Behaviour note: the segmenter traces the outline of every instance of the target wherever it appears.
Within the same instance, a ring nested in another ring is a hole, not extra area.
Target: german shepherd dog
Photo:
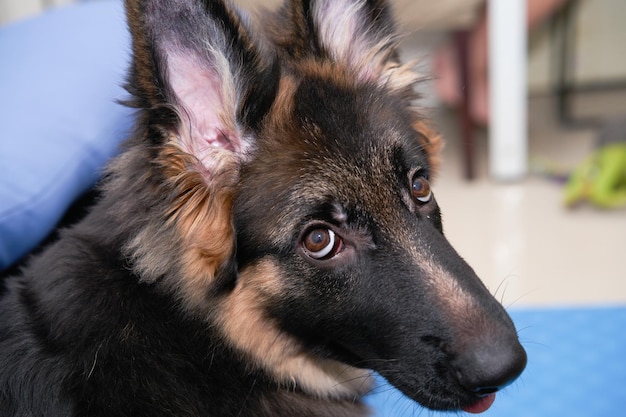
[[[126,0],[133,55],[127,83],[137,115],[136,126],[123,151],[107,168],[98,202],[81,222],[61,232],[61,237],[16,276],[7,279],[0,307],[0,416],[364,416],[370,411],[359,399],[371,389],[373,369],[409,397],[429,409],[480,412],[491,406],[495,392],[515,379],[526,365],[526,356],[509,316],[443,236],[440,212],[429,183],[438,163],[439,139],[415,107],[417,77],[410,64],[400,64],[390,8],[383,0],[293,0],[254,21],[223,0]]]

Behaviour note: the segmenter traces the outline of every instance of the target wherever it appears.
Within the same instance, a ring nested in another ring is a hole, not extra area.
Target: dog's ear
[[[346,66],[355,71],[359,80],[377,82],[397,90],[409,87],[420,77],[412,70],[414,64],[400,65],[398,57],[397,44],[398,38],[391,9],[387,1],[381,0],[290,0],[287,5],[293,26],[292,40],[284,40],[291,43],[291,53],[299,57],[312,53]]]
[[[126,0],[127,17],[133,40],[133,57],[127,87],[134,99],[129,104],[140,109],[135,134],[130,143],[137,156],[134,165],[142,164],[152,171],[144,178],[142,191],[150,189],[163,210],[160,217],[155,215],[126,247],[133,264],[144,280],[156,280],[165,275],[168,279],[160,281],[182,294],[188,305],[200,305],[207,290],[230,285],[236,276],[235,242],[232,222],[233,191],[240,163],[249,153],[265,116],[271,107],[278,87],[280,71],[274,51],[259,36],[252,36],[243,16],[231,6],[220,0]],[[150,187],[145,183],[145,178],[151,179]]]
[[[184,148],[210,167],[213,151],[225,150],[240,154],[250,145],[248,134],[256,129],[273,102],[278,84],[279,70],[275,56],[257,38],[253,39],[239,13],[221,1],[191,0],[126,0],[128,20],[133,40],[133,60],[128,84],[137,106],[147,110],[148,126],[159,126],[148,135],[152,141],[169,140],[174,135],[180,139]]]

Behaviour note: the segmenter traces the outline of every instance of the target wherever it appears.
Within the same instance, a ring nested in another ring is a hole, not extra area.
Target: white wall
[[[576,38],[576,50],[569,65],[574,82],[580,83],[603,82],[617,80],[626,80],[626,27],[624,21],[626,17],[626,0],[582,0],[580,4],[575,24]],[[532,92],[543,92],[550,91],[551,81],[551,60],[556,53],[550,40],[548,27],[541,27],[531,35],[529,53],[529,87]]]
[[[35,15],[46,7],[64,4],[72,2],[74,0],[0,0],[0,24],[1,24]]]

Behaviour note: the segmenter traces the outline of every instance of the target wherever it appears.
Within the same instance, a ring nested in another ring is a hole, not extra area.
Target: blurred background
[[[436,195],[443,211],[446,233],[457,249],[474,267],[490,288],[509,306],[567,306],[621,304],[626,303],[626,273],[621,260],[626,252],[626,214],[623,197],[611,208],[581,197],[579,202],[566,204],[566,192],[573,193],[582,179],[572,179],[571,174],[602,148],[605,141],[626,143],[626,54],[619,51],[626,42],[626,31],[618,16],[626,16],[626,2],[619,0],[555,1],[551,10],[527,26],[525,98],[526,116],[526,173],[513,181],[501,181],[490,170],[490,146],[501,137],[494,138],[490,128],[493,112],[472,109],[478,99],[469,101],[472,136],[473,180],[467,180],[467,157],[465,153],[463,111],[460,104],[445,97],[450,78],[446,54],[459,42],[459,31],[467,31],[468,55],[470,95],[488,84],[488,64],[472,62],[472,56],[485,54],[485,46],[480,44],[481,19],[489,16],[481,2],[474,2],[474,17],[451,30],[439,30],[444,23],[428,23],[428,6],[424,6],[423,23],[413,23],[430,29],[417,31],[405,41],[407,56],[419,56],[425,76],[434,78],[424,83],[425,104],[446,141],[442,171],[436,183]],[[613,185],[615,194],[623,196],[626,185],[626,166],[621,165]],[[455,50],[453,70],[459,73],[458,54]],[[596,169],[607,169],[600,160]],[[516,134],[505,130],[501,135]],[[480,85],[481,75],[487,82]],[[462,90],[465,86],[459,83],[457,89]]]
[[[471,264],[493,293],[511,310],[529,355],[529,367],[522,380],[509,389],[504,402],[496,404],[490,415],[561,416],[622,416],[626,405],[626,134],[626,34],[626,1],[618,0],[397,0],[392,2],[403,33],[402,50],[405,59],[417,59],[417,67],[425,80],[418,87],[424,97],[419,104],[445,138],[443,165],[435,181],[435,195],[443,211],[445,232],[459,253]],[[0,0],[0,23],[9,26],[72,1],[68,0]],[[394,398],[391,408],[376,415],[418,415],[413,406]],[[273,7],[278,0],[237,0],[245,8]],[[10,65],[10,61],[0,58],[0,65]]]

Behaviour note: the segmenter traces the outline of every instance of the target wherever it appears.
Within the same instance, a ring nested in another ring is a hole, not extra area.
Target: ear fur
[[[250,133],[257,129],[260,122],[272,103],[277,90],[279,70],[276,58],[260,41],[250,36],[244,20],[237,11],[220,1],[192,0],[126,0],[129,25],[133,36],[133,48],[134,56],[130,74],[129,89],[134,96],[136,106],[147,110],[149,123],[165,129],[160,136],[153,130],[150,140],[169,140],[172,134],[177,138],[182,149],[197,157],[210,171],[215,154],[225,150],[241,156],[252,144]]]
[[[161,213],[136,219],[139,224],[123,250],[142,281],[158,281],[181,295],[187,309],[202,305],[205,293],[230,285],[236,276],[234,231],[231,216],[234,184],[237,180],[239,163],[254,145],[256,134],[275,98],[280,74],[277,59],[259,36],[251,37],[244,16],[221,0],[126,0],[127,17],[132,36],[133,57],[127,87],[134,97],[130,105],[139,109],[136,135],[129,151],[113,169],[130,171],[144,166],[147,172],[138,183],[136,173],[120,176],[130,183],[110,185],[123,193],[134,193],[144,199],[144,206]]]
[[[413,70],[414,64],[401,65],[398,59],[397,46],[398,39],[391,10],[387,2],[383,0],[290,0],[282,13],[290,16],[293,27],[292,33],[285,35],[279,33],[285,28],[277,28],[273,30],[280,44],[295,58],[310,56],[327,59],[346,67],[356,74],[357,80],[364,82],[374,82],[399,91],[409,88],[420,78]]]
[[[372,76],[376,69],[395,52],[393,22],[389,15],[388,9],[384,3],[376,1],[318,0],[308,2],[310,17],[319,46],[335,61],[345,63],[352,68],[359,70],[360,75],[365,78]]]

